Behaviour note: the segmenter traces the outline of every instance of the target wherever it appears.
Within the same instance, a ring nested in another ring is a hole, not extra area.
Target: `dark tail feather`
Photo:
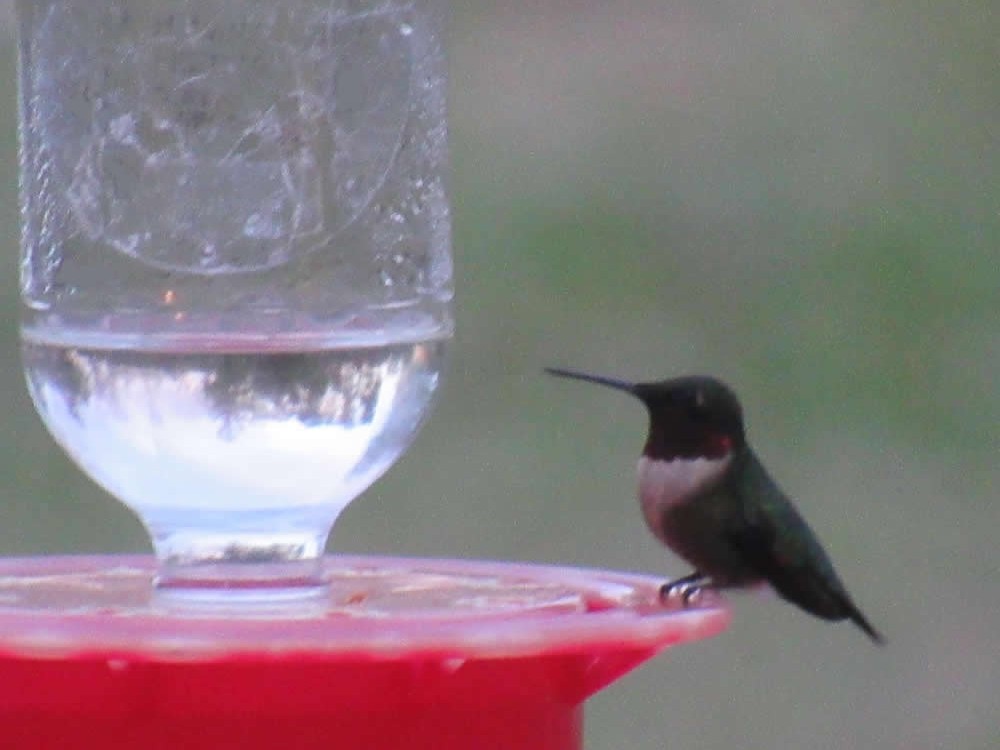
[[[856,606],[834,574],[822,577],[817,576],[803,568],[792,571],[780,569],[772,566],[768,580],[780,596],[812,614],[828,621],[850,620],[869,636],[873,642],[879,645],[885,645],[885,639],[868,621]]]
[[[829,613],[833,616],[826,615],[828,619],[842,620],[848,619],[864,632],[876,645],[884,646],[886,642],[881,633],[873,627],[858,608],[844,589],[839,585],[832,593],[832,601],[836,602],[835,609],[836,614]]]
[[[860,611],[851,602],[847,602],[848,614],[848,618],[869,636],[875,644],[882,646],[886,644],[885,638],[871,625]]]

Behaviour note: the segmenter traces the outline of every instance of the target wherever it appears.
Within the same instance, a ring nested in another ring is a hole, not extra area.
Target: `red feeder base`
[[[677,611],[660,604],[657,580],[638,576],[576,569],[484,562],[357,557],[327,559],[330,597],[319,602],[226,610],[168,605],[152,592],[152,558],[103,556],[0,560],[0,748],[65,749],[312,750],[336,748],[374,750],[570,750],[581,747],[583,700],[667,646],[719,633],[728,623],[728,610],[715,606]]]

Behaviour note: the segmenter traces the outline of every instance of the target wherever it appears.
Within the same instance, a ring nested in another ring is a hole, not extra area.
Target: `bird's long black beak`
[[[550,374],[559,377],[584,381],[601,385],[629,393],[633,395],[637,395],[635,383],[613,378],[560,368],[545,367],[545,371]]]

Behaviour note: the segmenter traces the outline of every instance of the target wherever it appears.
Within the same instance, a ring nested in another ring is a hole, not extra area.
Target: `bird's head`
[[[594,383],[629,393],[639,399],[647,408],[650,419],[649,433],[643,455],[659,460],[707,458],[716,459],[724,457],[745,445],[745,437],[741,404],[733,390],[717,379],[707,376],[686,376],[648,383],[636,383],[564,369],[547,368],[549,374]]]

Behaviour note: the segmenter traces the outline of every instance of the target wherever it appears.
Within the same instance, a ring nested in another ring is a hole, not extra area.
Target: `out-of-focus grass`
[[[631,471],[645,430],[643,410],[620,395],[546,378],[541,366],[561,363],[639,379],[703,370],[729,379],[743,396],[751,439],[820,534],[861,606],[889,636],[888,648],[878,652],[848,626],[831,627],[764,597],[736,597],[734,626],[719,639],[670,652],[596,699],[589,714],[588,747],[987,748],[997,745],[995,645],[1000,603],[996,554],[1000,351],[1000,187],[995,125],[1000,119],[996,13],[989,2],[967,3],[944,14],[937,5],[798,4],[635,3],[625,12],[610,4],[551,3],[456,6],[452,62],[457,336],[442,402],[415,446],[387,476],[347,510],[331,543],[338,550],[527,559],[678,574],[685,568],[648,538],[635,508]],[[24,392],[16,351],[16,175],[13,52],[3,56],[0,152],[0,225],[8,250],[1,258],[0,388],[6,406],[1,455],[0,553],[145,549],[143,530],[128,512],[89,483],[47,438]]]

